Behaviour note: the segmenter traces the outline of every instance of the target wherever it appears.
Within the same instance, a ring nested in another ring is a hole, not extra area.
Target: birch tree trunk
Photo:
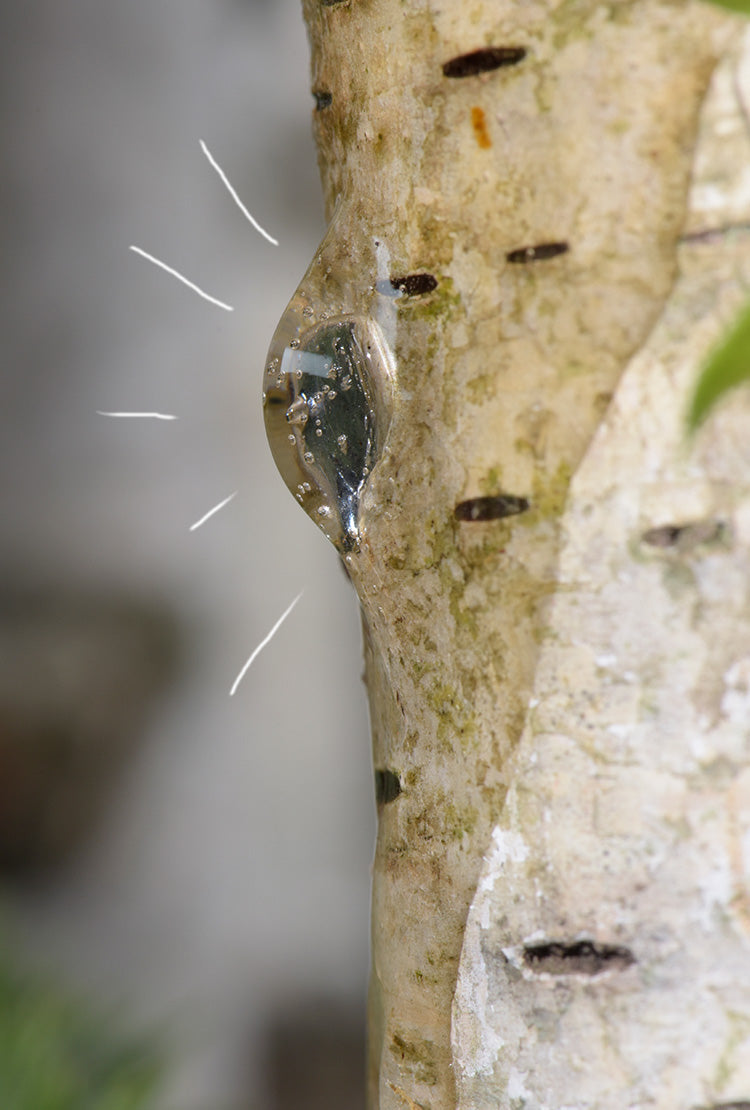
[[[731,398],[690,447],[682,439],[683,413],[701,358],[744,298],[750,279],[750,138],[737,98],[741,21],[694,2],[561,0],[302,0],[311,38],[316,133],[331,228],[274,336],[265,377],[266,419],[274,455],[290,488],[341,551],[362,604],[379,818],[373,885],[369,1106],[381,1110],[750,1106],[750,605],[750,407],[743,393]]]

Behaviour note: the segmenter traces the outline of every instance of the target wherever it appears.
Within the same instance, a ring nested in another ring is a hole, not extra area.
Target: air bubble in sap
[[[304,426],[308,420],[309,412],[306,401],[302,398],[297,398],[289,407],[286,412],[286,419],[288,423],[295,425]]]

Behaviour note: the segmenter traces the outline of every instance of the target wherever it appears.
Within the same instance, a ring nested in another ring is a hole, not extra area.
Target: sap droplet
[[[266,365],[277,359],[275,373],[264,378],[266,427],[275,461],[288,487],[343,554],[359,545],[360,517],[366,485],[385,444],[392,408],[393,357],[379,324],[368,312],[371,301],[379,312],[380,301],[371,291],[373,276],[354,267],[342,241],[332,232],[286,310],[274,336]]]
[[[319,325],[302,334],[298,347],[289,340],[283,348],[281,367],[285,374],[284,384],[277,392],[267,391],[266,420],[272,447],[274,443],[274,415],[283,398],[285,425],[294,424],[301,457],[296,451],[291,459],[275,451],[277,464],[294,493],[305,479],[325,498],[325,504],[336,508],[341,531],[331,537],[345,549],[358,543],[358,518],[364,485],[381,448],[388,421],[383,393],[390,383],[388,354],[375,322],[343,318],[334,323]],[[313,475],[304,471],[314,466]]]
[[[287,438],[289,442],[293,444],[296,443],[296,438],[294,434],[290,433]]]

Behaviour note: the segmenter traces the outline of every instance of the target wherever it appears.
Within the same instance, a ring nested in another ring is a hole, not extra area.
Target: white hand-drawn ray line
[[[215,514],[228,504],[236,495],[238,491],[235,491],[212,508],[193,524],[190,526],[189,531],[193,531],[197,529]]]
[[[234,695],[240,683],[250,667],[260,652],[266,647],[302,596],[302,590],[295,598],[277,621],[263,640],[256,647],[243,667],[236,679],[230,691],[230,696]]]
[[[213,297],[183,275],[162,261],[137,246],[131,245],[129,249],[152,263],[180,281],[204,299],[222,309],[229,312],[234,311],[232,306]]]
[[[114,412],[97,410],[97,414],[110,417],[119,418],[141,418],[163,420],[169,421],[178,419],[177,415],[155,412]]]
[[[255,219],[246,207],[242,201],[221,167],[217,162],[203,140],[199,140],[201,148],[212,167],[214,168],[235,202],[245,217],[258,232],[268,241],[275,246],[279,245],[278,240],[271,236]]]

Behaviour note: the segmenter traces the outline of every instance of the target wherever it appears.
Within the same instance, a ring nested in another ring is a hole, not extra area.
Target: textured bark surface
[[[728,399],[691,446],[685,444],[684,415],[701,358],[747,298],[750,285],[750,191],[747,173],[750,136],[736,97],[750,75],[750,36],[744,35],[744,51],[732,51],[717,72],[705,111],[696,162],[686,240],[679,249],[679,275],[656,328],[627,368],[609,411],[572,481],[565,513],[556,595],[548,613],[529,717],[507,772],[513,784],[485,860],[468,921],[454,1008],[454,1048],[461,1108],[508,1107],[750,1107],[750,405],[746,392]],[[700,233],[736,224],[729,234]]]
[[[627,931],[642,909],[635,901],[619,919],[623,885],[640,890],[653,864],[639,824],[614,866],[601,845],[629,827],[646,785],[674,840],[690,825],[658,760],[664,716],[684,704],[686,667],[706,698],[697,713],[717,714],[716,684],[737,657],[734,639],[710,665],[690,637],[706,641],[730,580],[747,595],[737,528],[710,528],[734,510],[748,462],[737,434],[718,456],[708,431],[696,456],[680,456],[676,446],[684,389],[716,327],[698,325],[714,308],[717,282],[728,276],[740,286],[747,243],[703,238],[682,247],[699,112],[715,64],[740,23],[701,3],[634,2],[432,3],[428,0],[302,0],[312,42],[316,130],[331,228],[277,332],[267,373],[270,439],[289,485],[305,471],[271,425],[285,398],[284,359],[311,327],[337,320],[375,321],[386,350],[372,365],[373,412],[388,434],[369,470],[357,510],[356,539],[343,542],[334,509],[314,482],[298,484],[299,499],[340,547],[362,602],[380,822],[374,869],[369,1101],[381,1110],[556,1106],[684,1105],[640,1083],[638,1072],[599,1063],[609,1087],[576,1087],[575,1062],[612,1045],[607,1013],[590,986],[621,974],[636,1014],[642,948]],[[556,980],[573,943],[582,1009],[566,1002]],[[661,546],[642,539],[644,531],[696,520],[698,531]],[[535,935],[542,943],[529,993],[522,947]],[[630,738],[646,715],[645,771],[630,775],[631,761],[644,755]],[[717,753],[715,781],[739,790],[729,756]],[[699,764],[703,757],[671,716],[675,747]],[[698,568],[710,568],[706,599],[695,596]],[[556,803],[562,811],[559,839],[549,831]],[[665,347],[648,345],[658,320]],[[671,857],[669,881],[679,885],[679,862]],[[735,639],[747,649],[747,628],[739,622]],[[746,689],[741,665],[731,689]],[[606,956],[607,976],[590,974]]]

